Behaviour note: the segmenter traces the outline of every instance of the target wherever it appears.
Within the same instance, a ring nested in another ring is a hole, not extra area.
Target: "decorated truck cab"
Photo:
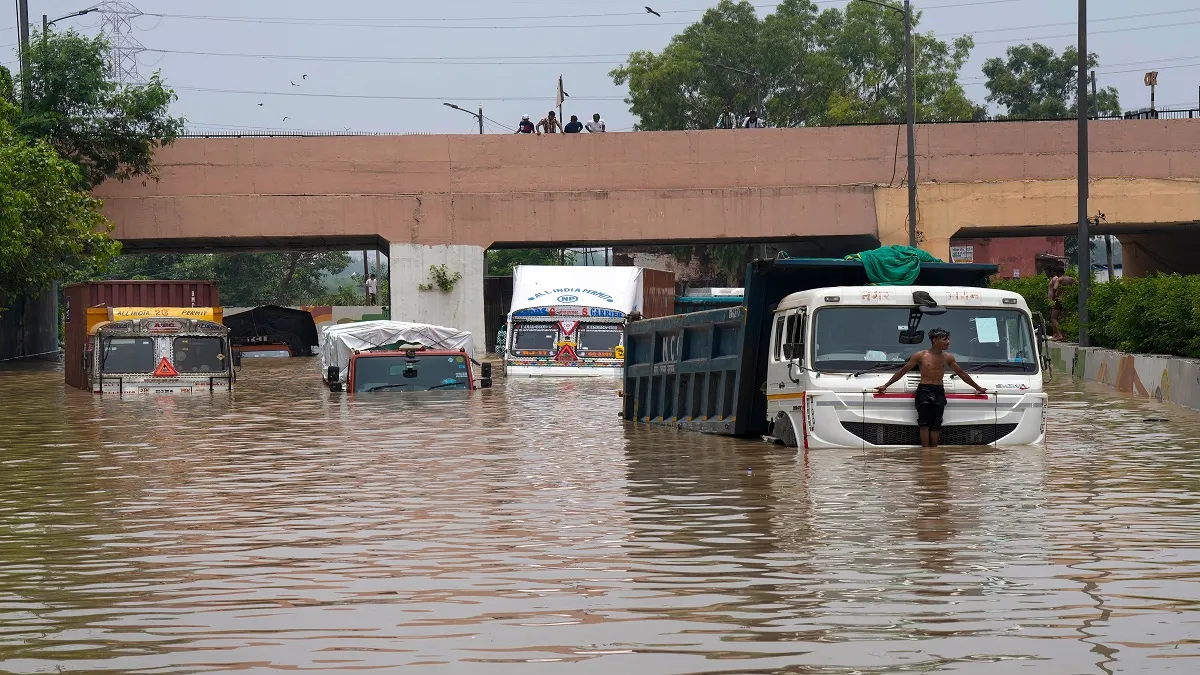
[[[212,310],[208,308],[170,308],[136,309],[114,308],[104,311],[116,318],[95,322],[89,330],[83,356],[83,370],[92,392],[106,394],[177,394],[230,391],[235,381],[235,355],[231,348],[226,327],[212,319]]]

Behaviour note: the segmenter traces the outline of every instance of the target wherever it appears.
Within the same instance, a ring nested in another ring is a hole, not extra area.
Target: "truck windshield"
[[[156,363],[154,357],[154,342],[152,338],[107,338],[102,341],[101,372],[108,373],[150,373],[155,369]]]
[[[466,356],[438,355],[418,355],[409,359],[401,352],[393,356],[383,356],[361,357],[354,360],[354,392],[385,391],[418,391],[436,389],[462,390],[469,389],[469,374]]]
[[[622,335],[620,326],[614,325],[607,325],[603,327],[582,327],[578,338],[579,352],[611,352],[621,343]]]
[[[900,333],[908,329],[909,307],[828,307],[816,311],[814,333],[814,369],[824,371],[856,371],[877,366],[884,373],[883,365],[890,363],[898,370],[913,353],[930,348],[928,330],[941,327],[951,333],[950,351],[966,371],[981,364],[989,364],[987,372],[1036,373],[1038,369],[1036,352],[1033,345],[1030,320],[1022,311],[981,307],[951,308],[943,315],[924,317],[918,328],[926,334],[923,344],[913,345],[900,343]]]
[[[179,372],[196,373],[224,373],[227,369],[225,361],[225,339],[220,337],[178,337],[173,339],[174,355],[174,366]]]
[[[516,326],[512,349],[517,350],[552,350],[557,337],[557,328],[550,324],[528,324]]]

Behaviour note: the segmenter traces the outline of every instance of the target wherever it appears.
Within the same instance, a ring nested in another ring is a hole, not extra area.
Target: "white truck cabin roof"
[[[1025,299],[1016,292],[986,288],[945,286],[844,286],[805,290],[786,296],[778,305],[775,311],[780,311],[804,307],[833,306],[914,306],[913,293],[919,291],[927,292],[939,305],[950,307],[968,307],[972,306],[1014,308],[1029,312]],[[837,298],[836,302],[826,298]]]

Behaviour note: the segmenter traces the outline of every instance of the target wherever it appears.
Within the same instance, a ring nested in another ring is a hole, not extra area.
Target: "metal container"
[[[94,281],[70,285],[64,288],[65,303],[64,308],[65,380],[68,385],[82,389],[90,389],[84,370],[84,351],[88,338],[88,309],[119,307],[221,307],[217,281],[151,280],[115,280],[111,281]]]
[[[670,315],[674,313],[675,290],[675,277],[674,272],[643,268],[642,273],[643,301],[643,318],[656,318]]]

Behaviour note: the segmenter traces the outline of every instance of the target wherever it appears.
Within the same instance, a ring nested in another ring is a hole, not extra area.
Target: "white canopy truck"
[[[751,264],[744,306],[636,322],[628,326],[624,418],[737,436],[771,435],[788,446],[810,448],[859,448],[919,446],[915,397],[921,374],[913,370],[882,394],[875,391],[901,369],[913,353],[930,347],[928,332],[938,327],[951,332],[950,352],[987,394],[978,394],[948,369],[943,379],[947,399],[941,437],[942,445],[1021,445],[1039,443],[1045,435],[1045,396],[1042,377],[1042,336],[1034,328],[1029,308],[1019,294],[983,287],[994,266],[924,263],[913,286],[869,286],[860,262],[835,260],[776,260]]]
[[[674,273],[633,267],[543,266],[519,266],[514,269],[514,291],[505,334],[505,363],[507,377],[557,376],[621,377],[624,353],[623,328],[631,316],[662,316],[672,311],[675,291]]]

